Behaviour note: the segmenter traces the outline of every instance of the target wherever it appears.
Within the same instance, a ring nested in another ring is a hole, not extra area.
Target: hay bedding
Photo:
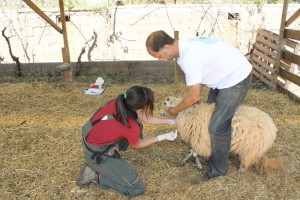
[[[2,199],[128,199],[113,190],[102,191],[95,184],[80,190],[75,184],[80,165],[83,161],[81,141],[81,126],[94,112],[101,105],[125,90],[135,84],[143,84],[153,89],[156,96],[155,113],[157,117],[160,104],[167,95],[182,96],[186,90],[183,84],[176,85],[150,84],[135,82],[118,84],[110,83],[106,84],[104,94],[97,96],[90,96],[84,95],[83,90],[89,85],[78,82],[70,83],[46,83],[40,82],[30,83],[1,83],[0,116],[1,142],[1,172],[0,181]],[[194,184],[199,176],[195,165],[189,164],[183,167],[176,167],[176,163],[185,156],[189,148],[178,139],[173,142],[162,142],[145,149],[133,150],[131,149],[123,155],[138,172],[146,183],[146,191],[144,195],[134,199],[248,199],[300,199],[299,157],[300,131],[300,105],[294,103],[287,97],[277,92],[261,88],[251,90],[246,100],[247,105],[255,106],[270,114],[279,128],[279,132],[275,144],[267,154],[268,156],[284,159],[285,167],[282,172],[268,175],[260,175],[252,171],[241,173],[237,172],[234,164],[234,159],[231,160],[228,175],[199,185]],[[172,130],[174,126],[146,126],[144,128],[144,136],[149,137]],[[208,166],[204,164],[204,172]],[[204,91],[204,96],[208,93]]]

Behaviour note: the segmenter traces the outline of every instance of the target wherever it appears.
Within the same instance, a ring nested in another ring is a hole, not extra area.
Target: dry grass
[[[0,93],[1,97],[0,101],[1,157],[0,171],[1,199],[128,199],[113,190],[102,190],[95,185],[80,189],[76,186],[75,181],[78,175],[79,167],[83,162],[81,139],[81,127],[98,107],[135,84],[146,85],[154,90],[156,99],[155,115],[157,116],[161,101],[168,95],[183,96],[186,91],[184,84],[161,84],[149,83],[145,80],[118,83],[105,79],[106,83],[104,94],[97,96],[90,96],[84,95],[83,90],[92,82],[76,81],[72,83],[56,82],[24,82],[2,81]],[[130,149],[123,155],[139,173],[146,184],[146,191],[144,195],[136,198],[145,200],[160,199],[276,199],[300,199],[300,191],[299,159],[300,151],[300,105],[293,102],[287,97],[277,92],[263,87],[249,91],[245,104],[257,107],[271,115],[279,129],[278,136],[274,145],[266,156],[282,159],[285,164],[283,171],[267,175],[261,175],[253,171],[238,173],[231,159],[228,175],[205,183],[201,185],[194,183],[200,176],[195,165],[191,164],[181,167],[175,167],[177,163],[185,156],[189,149],[179,138],[173,142],[162,142],[145,149],[134,150]],[[175,126],[150,126],[144,125],[144,137],[149,137],[172,130]],[[206,91],[202,100],[206,99]],[[203,169],[207,168],[206,162]]]

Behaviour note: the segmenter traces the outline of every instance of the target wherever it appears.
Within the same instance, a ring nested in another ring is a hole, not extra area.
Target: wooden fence
[[[300,30],[294,30],[285,28],[288,26],[300,16],[300,8],[286,21],[287,1],[285,0],[284,5],[282,18],[280,31],[279,35],[264,29],[257,30],[256,40],[250,58],[253,68],[253,74],[270,87],[274,89],[277,89],[282,92],[286,93],[289,97],[297,102],[300,102],[300,94],[293,92],[290,88],[291,84],[295,84],[294,87],[300,87],[300,76],[299,72],[300,62]]]

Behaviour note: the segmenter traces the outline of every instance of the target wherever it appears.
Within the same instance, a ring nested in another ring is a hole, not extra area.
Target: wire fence
[[[225,41],[240,49],[245,54],[250,50],[255,39],[256,30],[259,28],[265,28],[274,32],[278,32],[280,25],[282,5],[264,5],[212,4],[184,4],[180,5],[168,4],[150,4],[131,6],[112,6],[106,9],[92,10],[88,11],[70,10],[66,10],[66,16],[68,17],[67,28],[70,53],[72,62],[76,62],[79,58],[83,61],[124,60],[152,60],[153,58],[148,55],[145,48],[145,41],[148,35],[153,31],[160,30],[164,30],[172,36],[175,31],[179,31],[179,39],[183,39],[196,36],[205,36],[214,37]],[[30,9],[20,10],[3,9],[0,14],[0,29],[2,33],[0,37],[0,63],[13,63],[10,52],[19,59],[21,63],[58,62],[62,62],[61,48],[63,47],[63,37],[40,17]],[[48,9],[44,11],[50,18],[60,26],[60,15],[57,8],[52,11]],[[299,4],[289,6],[288,16],[292,14],[299,8]],[[292,25],[294,29],[299,29],[300,22],[296,21]],[[9,46],[3,34],[9,39]]]

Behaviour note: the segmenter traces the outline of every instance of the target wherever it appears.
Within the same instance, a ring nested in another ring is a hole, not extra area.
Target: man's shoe
[[[80,168],[80,172],[79,177],[76,181],[76,185],[80,187],[81,188],[88,185],[92,182],[95,182],[96,184],[98,178],[98,174],[90,167],[85,163]]]
[[[211,179],[206,173],[203,177],[203,181],[207,181]]]

